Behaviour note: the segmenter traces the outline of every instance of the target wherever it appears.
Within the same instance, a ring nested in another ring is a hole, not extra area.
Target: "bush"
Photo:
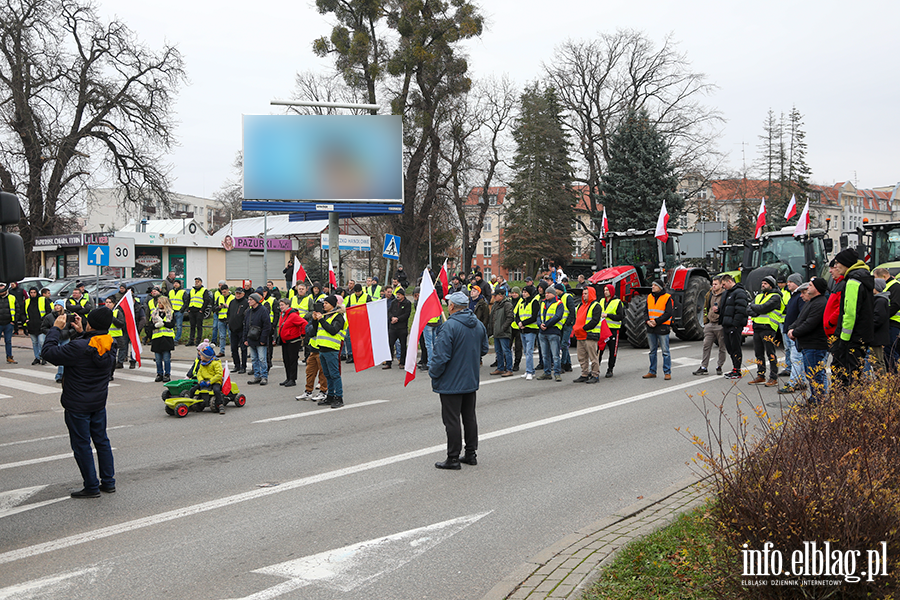
[[[881,550],[886,542],[887,574],[847,581],[840,573],[832,577],[802,573],[778,577],[753,577],[769,584],[751,588],[753,598],[819,597],[889,597],[898,584],[900,564],[900,412],[898,404],[899,376],[884,376],[875,381],[862,381],[844,389],[833,389],[827,401],[816,407],[794,407],[774,421],[762,405],[755,408],[751,417],[739,399],[737,417],[729,417],[724,407],[704,401],[702,408],[707,414],[707,441],[689,433],[692,441],[698,448],[697,461],[710,471],[719,497],[713,510],[718,519],[723,543],[739,550],[762,550],[770,541],[784,558],[782,570],[791,570],[794,551],[811,550],[810,541],[820,550],[828,541],[832,551],[859,551],[854,574],[867,570],[867,551]],[[803,586],[777,584],[787,579],[841,580],[840,584]],[[740,572],[731,577],[736,587],[743,586]]]

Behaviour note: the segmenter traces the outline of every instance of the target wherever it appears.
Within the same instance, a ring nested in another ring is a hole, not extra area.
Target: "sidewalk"
[[[650,533],[672,522],[677,515],[703,503],[707,497],[706,484],[693,477],[676,484],[654,496],[642,500],[612,515],[579,530],[547,548],[515,570],[487,593],[482,600],[529,600],[560,599],[577,600],[600,574],[603,567],[610,562],[618,550],[633,540]]]

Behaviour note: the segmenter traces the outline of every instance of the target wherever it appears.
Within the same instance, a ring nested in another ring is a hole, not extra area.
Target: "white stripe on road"
[[[31,377],[55,381],[55,372],[51,372],[36,370],[21,368],[11,369],[5,370],[5,372]],[[57,387],[58,388],[45,388],[56,392],[61,391],[61,388]],[[119,385],[115,383],[110,383],[108,387],[116,387]],[[40,393],[50,393],[48,392],[37,392]],[[34,384],[26,384],[29,385],[36,385]]]
[[[141,383],[154,383],[156,378],[152,377],[144,376],[122,372],[122,369],[118,369],[113,374],[116,379],[120,379],[125,381],[129,381]]]
[[[438,452],[446,451],[446,443],[432,446],[356,465],[286,482],[274,487],[261,488],[153,515],[27,547],[0,554],[0,565],[86,543],[205,512],[222,509],[242,502],[254,500],[311,485],[429,455]],[[481,439],[491,439],[617,407],[697,385],[696,380],[685,383],[667,387],[620,400],[504,429],[481,436]]]
[[[24,466],[26,466],[59,460],[73,457],[73,455],[70,451],[69,453],[21,461],[10,463],[0,464],[0,470],[2,470]],[[96,454],[96,449],[92,449],[92,453]]]
[[[0,386],[12,388],[20,391],[43,395],[44,394],[59,394],[61,391],[61,387],[52,387],[4,377],[0,377]],[[54,378],[53,374],[48,374],[52,380]]]
[[[0,443],[0,447],[10,446],[15,445],[43,441],[52,440],[50,439],[69,438],[68,434],[62,434],[60,435],[50,436],[44,437],[25,440],[21,440],[12,442]],[[134,425],[123,425],[119,426],[109,427],[108,426],[107,431],[117,429],[132,427]]]
[[[0,518],[11,516],[23,512],[56,503],[65,500],[70,499],[70,495],[53,499],[20,506],[0,511]]]
[[[251,423],[264,423],[281,421],[305,417],[326,413],[330,413],[336,410],[340,410],[360,407],[389,402],[386,400],[376,400],[374,401],[368,401],[360,403],[347,404],[339,409],[332,409],[329,407],[321,410],[317,410],[309,412],[300,413],[254,421]]]

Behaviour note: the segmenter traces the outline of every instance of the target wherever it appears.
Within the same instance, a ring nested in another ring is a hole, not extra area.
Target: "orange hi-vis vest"
[[[671,297],[668,293],[663,293],[657,300],[651,293],[647,299],[647,304],[649,319],[656,319],[663,315],[668,302]],[[661,324],[667,325],[671,325],[671,316],[667,321]]]

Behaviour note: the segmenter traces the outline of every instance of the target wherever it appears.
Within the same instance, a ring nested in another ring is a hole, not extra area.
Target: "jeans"
[[[227,343],[227,335],[228,329],[227,324],[227,320],[216,320],[214,323],[214,330],[213,337],[218,339],[221,343],[217,345],[214,340],[212,343],[219,346],[220,350],[223,350]]]
[[[504,372],[511,371],[512,369],[512,357],[510,339],[508,338],[496,338],[495,336],[494,341],[495,350],[497,361],[497,370]]]
[[[172,314],[174,315],[175,327],[176,328],[175,337],[176,344],[180,342],[183,328],[184,313],[180,311],[176,311]]]
[[[828,351],[823,349],[802,349],[803,365],[803,369],[809,388],[809,403],[816,403],[822,398],[826,391],[826,362]]]
[[[437,328],[429,325],[425,325],[422,336],[425,346],[428,358],[427,363],[430,368],[431,365],[431,358],[433,351],[434,339],[436,334]]]
[[[342,346],[341,356],[344,358],[348,358],[352,357],[352,348],[351,341],[349,335],[348,335]]]
[[[785,352],[785,362],[786,364],[785,369],[790,375],[793,371],[793,367],[792,360],[790,352],[788,348],[788,339],[782,323],[778,327],[779,334],[782,340],[784,340]],[[789,381],[793,381],[793,377],[792,379]]]
[[[268,370],[266,359],[267,353],[267,346],[263,345],[257,346],[248,346],[249,350],[250,360],[253,366],[253,373],[256,378],[267,378]]]
[[[171,368],[171,351],[166,351],[168,352],[155,353],[155,358],[157,374],[158,375],[170,376]]]
[[[35,359],[41,359],[41,351],[45,338],[45,334],[42,333],[38,334],[30,334]]]
[[[343,394],[340,370],[340,360],[339,351],[320,351],[319,355],[322,368],[325,375],[329,392],[332,397],[342,398]]]
[[[663,370],[664,374],[671,374],[671,358],[669,348],[669,334],[654,334],[648,332],[648,339],[650,347],[649,353],[650,361],[650,365],[649,372],[653,374],[657,373],[657,349],[661,347],[663,359]]]
[[[559,347],[560,355],[560,365],[567,365],[571,366],[571,357],[570,352],[571,336],[574,324],[572,325],[564,325],[561,334]]]
[[[83,479],[85,491],[97,493],[100,483],[107,487],[115,487],[114,466],[111,445],[107,436],[106,429],[107,422],[106,409],[89,413],[76,413],[65,410],[65,422],[69,432],[70,444]],[[91,445],[92,440],[98,457],[100,480],[98,481]]]
[[[559,375],[561,366],[560,363],[560,354],[559,350],[560,344],[560,336],[553,334],[539,333],[539,342],[541,347],[541,351],[544,358],[544,370],[545,374],[550,374],[552,368],[553,375]],[[550,361],[551,357],[553,361],[551,365]]]
[[[14,326],[11,322],[8,324],[0,327],[0,332],[2,332],[5,341],[6,349],[6,357],[13,357],[12,350],[12,343],[11,343]]]
[[[537,334],[532,330],[523,330],[521,334],[524,348],[523,349],[525,360],[526,369],[526,374],[535,374],[533,355]]]
[[[796,342],[785,335],[784,340],[786,357],[790,371],[789,385],[796,388],[805,385],[805,380],[803,368],[803,354],[797,347]]]
[[[214,345],[218,346],[219,334],[219,327],[221,322],[218,317],[214,313],[213,317],[212,330],[210,342]],[[202,340],[202,332],[201,334],[201,342]]]

